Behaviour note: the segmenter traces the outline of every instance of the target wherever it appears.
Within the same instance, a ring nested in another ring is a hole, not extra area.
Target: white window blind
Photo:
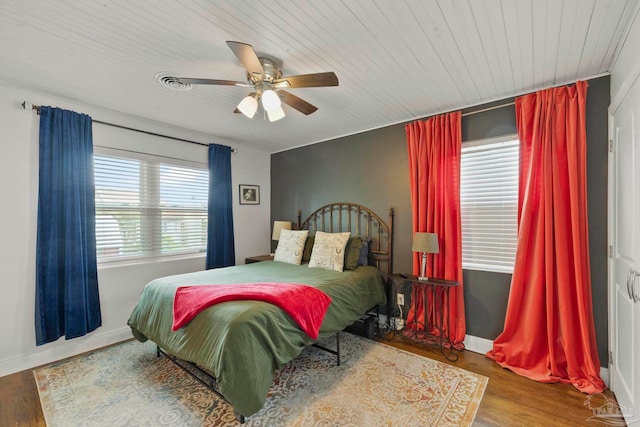
[[[515,258],[517,233],[519,142],[516,135],[508,138],[492,139],[463,144],[461,159],[461,203],[463,268],[467,269],[506,272],[512,272]]]
[[[204,252],[206,248],[208,184],[208,172],[205,165],[145,155],[141,155],[113,150],[97,150],[94,159],[96,200],[96,237],[98,261],[102,262]]]

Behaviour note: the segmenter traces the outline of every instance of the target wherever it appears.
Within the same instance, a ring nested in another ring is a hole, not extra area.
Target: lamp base
[[[426,275],[426,268],[427,256],[426,251],[422,253],[421,263],[420,274],[417,279],[419,280],[417,281],[426,281],[429,279]]]

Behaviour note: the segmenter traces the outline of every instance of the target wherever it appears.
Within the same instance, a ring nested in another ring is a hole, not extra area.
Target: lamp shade
[[[268,89],[263,92],[262,97],[262,104],[265,111],[269,112],[277,109],[281,107],[281,101],[279,97],[276,92],[270,89]]]
[[[281,119],[285,117],[285,114],[282,108],[283,107],[278,107],[277,109],[269,111],[266,111],[270,122],[274,122]]]
[[[417,232],[414,234],[413,241],[412,250],[413,252],[434,253],[439,253],[438,237],[436,233]]]
[[[291,230],[292,224],[290,221],[274,221],[272,237],[272,240],[274,240],[278,241],[280,237],[280,233],[282,229]]]
[[[247,117],[252,118],[257,110],[258,106],[258,102],[255,98],[251,96],[246,96],[248,97],[243,98],[237,107],[239,111]]]

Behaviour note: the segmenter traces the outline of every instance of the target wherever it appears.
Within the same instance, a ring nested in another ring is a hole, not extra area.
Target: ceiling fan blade
[[[233,41],[227,41],[226,43],[250,74],[264,74],[264,70],[257,55],[255,51],[251,45],[239,42]]]
[[[307,87],[339,86],[339,82],[337,76],[332,72],[324,72],[322,73],[317,73],[302,75],[289,76],[274,80],[274,85],[278,87],[300,88]],[[283,82],[282,86],[278,85]]]
[[[177,82],[188,84],[216,85],[236,86],[243,87],[253,87],[248,84],[244,82],[233,81],[227,80],[207,79],[203,78],[194,78],[172,77],[168,77]]]
[[[306,115],[308,115],[314,112],[319,108],[302,99],[290,93],[283,90],[280,90],[277,92],[283,102],[295,109]]]

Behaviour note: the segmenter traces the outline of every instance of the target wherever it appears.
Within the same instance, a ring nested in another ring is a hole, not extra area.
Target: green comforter
[[[248,416],[256,412],[262,407],[276,370],[298,355],[304,347],[313,342],[286,313],[275,305],[258,301],[237,301],[221,303],[205,309],[186,326],[175,332],[171,331],[173,316],[173,297],[178,286],[189,285],[254,283],[259,282],[280,282],[305,284],[317,287],[332,298],[320,331],[320,339],[332,335],[354,322],[369,309],[386,301],[380,272],[373,267],[361,266],[354,271],[337,272],[277,262],[261,262],[238,266],[165,277],[150,282],[145,288],[128,321],[134,336],[140,341],[151,340],[172,355],[198,364],[212,371],[216,376],[219,390],[240,414]]]

